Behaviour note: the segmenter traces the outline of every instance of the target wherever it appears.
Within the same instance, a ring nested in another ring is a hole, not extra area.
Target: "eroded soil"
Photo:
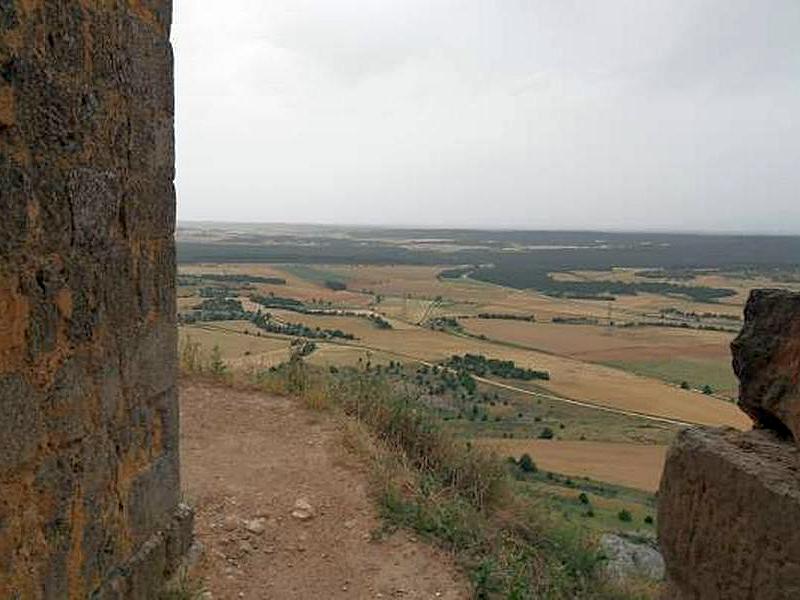
[[[368,472],[359,458],[345,450],[339,423],[327,414],[308,411],[295,400],[183,381],[181,392],[182,483],[188,500],[196,508],[196,536],[203,549],[191,578],[202,580],[213,599],[443,598],[450,599],[469,598],[469,586],[448,555],[421,542],[408,533],[399,531],[387,537],[374,534],[382,527],[376,508],[368,493]],[[306,500],[313,509],[313,517],[306,520],[291,515],[298,500]]]

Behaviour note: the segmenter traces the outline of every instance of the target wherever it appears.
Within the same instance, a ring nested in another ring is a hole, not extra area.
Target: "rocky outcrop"
[[[607,560],[605,567],[605,571],[610,580],[623,582],[629,579],[641,579],[659,582],[664,578],[664,559],[655,547],[655,539],[651,543],[633,540],[618,534],[603,534],[600,539],[600,547]]]
[[[668,454],[659,499],[659,536],[671,588],[665,597],[670,599],[725,600],[748,599],[771,600],[800,598],[800,533],[795,525],[800,521],[800,450],[795,446],[782,441],[769,431],[759,430],[743,433],[733,430],[691,429],[681,433]]]
[[[740,381],[739,407],[752,418],[757,427],[773,430],[780,434],[800,442],[800,293],[790,293],[779,290],[754,290],[751,295],[745,310],[745,323],[740,335],[732,344],[734,369]]]
[[[172,56],[169,41],[171,6],[170,0],[53,1],[49,0],[0,0],[0,375],[0,598],[153,598],[189,542],[192,514],[180,505],[176,366]]]
[[[800,449],[797,444],[799,400],[797,386],[800,369],[800,294],[774,290],[754,290],[747,305],[744,329],[732,346],[735,370],[740,379],[741,408],[753,419],[756,430],[745,432],[727,429],[700,428],[683,431],[669,450],[659,493],[659,540],[665,560],[668,585],[665,600],[786,600],[800,598],[800,534],[795,524],[800,521]]]

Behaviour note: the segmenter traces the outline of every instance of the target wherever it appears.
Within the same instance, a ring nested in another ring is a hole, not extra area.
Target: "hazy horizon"
[[[482,226],[464,227],[430,224],[396,223],[365,223],[293,221],[257,221],[213,219],[191,219],[179,218],[177,223],[179,227],[183,225],[218,225],[230,227],[238,226],[255,227],[259,226],[278,227],[317,227],[321,228],[407,230],[456,231],[516,232],[579,233],[691,235],[706,236],[746,236],[799,237],[800,233],[796,232],[775,230],[748,230],[724,229],[710,230],[644,228],[632,229],[555,227],[549,228],[502,226]]]
[[[585,3],[544,1],[491,3],[477,0],[373,0],[276,0],[266,5],[255,0],[232,0],[223,12],[211,0],[175,0],[177,188],[180,221],[254,222],[383,227],[677,233],[800,234],[800,3],[789,0],[761,3],[723,0]]]

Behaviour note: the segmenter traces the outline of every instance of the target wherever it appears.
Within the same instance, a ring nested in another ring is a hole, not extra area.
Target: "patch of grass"
[[[322,269],[322,268],[299,264],[285,265],[280,268],[285,271],[299,278],[325,287],[328,282],[333,282],[341,284],[346,284],[346,280],[342,277],[334,272]]]
[[[729,361],[671,358],[660,361],[611,361],[604,364],[634,373],[643,376],[662,380],[685,388],[684,383],[690,388],[700,390],[706,386],[729,398],[735,398],[738,383]]]
[[[201,372],[206,365],[201,353],[201,343],[194,341],[189,335],[181,340],[179,346],[179,364],[180,368],[183,372],[192,374]]]
[[[459,412],[455,409],[441,411],[442,416],[448,418],[447,426],[459,436],[470,438],[503,438],[508,437],[517,439],[536,438],[545,427],[552,430],[560,440],[600,441],[669,444],[677,431],[676,427],[636,417],[614,414],[546,399],[540,400],[528,395],[508,390],[501,390],[497,399],[493,399],[496,389],[479,383],[478,390],[482,408],[489,412],[491,418],[486,422],[454,418]],[[550,393],[537,386],[525,384],[524,388],[543,393]],[[484,392],[490,394],[495,406],[482,400]],[[501,421],[495,421],[493,417],[498,414],[504,417]]]
[[[540,471],[534,474],[518,479],[516,493],[531,498],[532,502],[539,502],[547,506],[554,514],[558,514],[563,521],[579,525],[598,534],[609,532],[645,533],[651,536],[655,533],[654,523],[645,519],[655,511],[655,496],[640,490],[582,478],[574,478],[555,473]],[[626,510],[633,516],[631,521],[623,522],[618,519],[620,510]]]
[[[232,374],[223,359],[218,345],[214,346],[208,358],[202,353],[200,344],[188,336],[180,341],[179,348],[179,366],[182,372],[186,374],[201,375],[218,382],[227,382],[232,378]]]

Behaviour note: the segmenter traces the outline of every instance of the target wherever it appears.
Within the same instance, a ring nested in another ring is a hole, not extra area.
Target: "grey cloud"
[[[800,231],[800,115],[800,4],[793,0],[624,0],[590,2],[571,0],[230,0],[222,11],[213,0],[176,0],[177,129],[179,217],[191,219],[568,228],[746,229]]]

